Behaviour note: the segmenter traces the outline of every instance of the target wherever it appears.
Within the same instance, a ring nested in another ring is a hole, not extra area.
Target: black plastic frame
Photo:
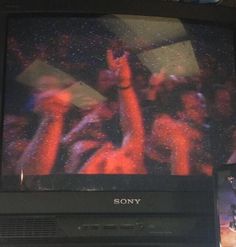
[[[142,191],[140,184],[145,183],[149,184],[149,177],[144,177],[134,176],[131,182],[139,184],[140,188],[129,191],[119,192],[110,191],[104,192],[15,192],[0,192],[0,214],[45,214],[68,213],[177,213],[185,212],[214,214],[215,203],[213,194],[214,190],[214,177],[202,178],[197,182],[193,182],[193,177],[188,177],[164,178],[158,177],[152,180],[152,192]],[[236,9],[224,6],[223,4],[213,5],[200,5],[165,1],[147,0],[121,0],[117,1],[105,0],[64,0],[56,1],[40,0],[36,1],[28,0],[0,0],[0,83],[1,97],[0,116],[2,116],[2,98],[4,75],[5,61],[4,57],[6,44],[6,24],[7,16],[13,14],[89,14],[102,14],[106,13],[117,14],[126,14],[150,16],[174,17],[196,21],[204,21],[209,23],[223,25],[236,29]],[[113,205],[113,198],[142,198],[142,203],[138,206],[117,206]],[[112,177],[104,177],[107,182],[112,181]],[[200,210],[200,206],[198,200],[203,203],[203,211]],[[191,183],[191,187],[187,186]]]

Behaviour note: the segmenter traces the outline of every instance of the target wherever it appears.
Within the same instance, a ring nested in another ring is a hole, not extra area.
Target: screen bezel
[[[130,191],[116,191],[96,192],[92,191],[84,192],[49,191],[37,192],[24,192],[20,191],[16,192],[0,192],[0,214],[10,214],[15,213],[19,214],[46,213],[82,213],[86,212],[101,213],[107,213],[156,212],[159,198],[155,197],[153,193],[160,193],[164,192],[177,193],[184,200],[186,192],[190,192],[203,193],[209,196],[214,190],[214,177],[157,177],[153,178],[140,176],[134,176],[130,179],[130,183],[139,185],[136,187],[131,187]],[[221,25],[236,29],[235,9],[224,7],[220,5],[199,5],[179,3],[163,2],[152,0],[143,2],[142,0],[134,1],[123,0],[116,2],[103,0],[97,1],[90,0],[86,1],[61,1],[54,5],[50,4],[49,1],[38,1],[34,2],[17,0],[14,4],[2,4],[0,11],[0,76],[1,80],[0,87],[0,91],[3,92],[4,87],[3,83],[4,79],[6,39],[7,31],[7,16],[14,14],[56,14],[63,14],[67,15],[76,14],[104,14],[102,13],[140,15],[149,16],[174,17],[196,22],[206,22],[210,24],[214,24]],[[113,203],[113,199],[119,197],[125,198],[142,197],[143,201],[142,205],[138,207],[114,207]],[[149,190],[142,190],[142,183],[148,182],[152,184]],[[169,209],[182,211],[178,205],[170,205]],[[113,181],[112,176],[104,176],[107,182]],[[0,112],[2,124],[2,109],[3,101],[1,92],[1,107]]]

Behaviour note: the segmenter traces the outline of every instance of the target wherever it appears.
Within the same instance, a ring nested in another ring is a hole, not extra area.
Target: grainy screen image
[[[176,19],[152,17],[117,15],[107,15],[93,16],[58,17],[10,17],[8,23],[8,37],[4,100],[4,123],[2,163],[2,175],[32,176],[68,174],[79,174],[94,175],[98,174],[133,175],[179,175],[183,176],[194,175],[210,176],[213,168],[223,163],[233,162],[236,146],[235,83],[233,33],[231,29],[197,23],[189,23]]]

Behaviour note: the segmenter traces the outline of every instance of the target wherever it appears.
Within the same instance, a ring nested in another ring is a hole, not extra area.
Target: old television
[[[0,61],[1,93],[1,166],[0,201],[0,246],[103,246],[182,246],[212,247],[219,246],[213,168],[232,161],[235,142],[235,7],[233,1],[215,1],[211,4],[200,1],[127,1],[90,0],[84,1],[34,1],[0,0]]]

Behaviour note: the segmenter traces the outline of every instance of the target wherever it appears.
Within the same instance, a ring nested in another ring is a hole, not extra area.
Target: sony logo
[[[139,198],[115,198],[113,202],[114,205],[139,205],[141,201],[141,199]]]

